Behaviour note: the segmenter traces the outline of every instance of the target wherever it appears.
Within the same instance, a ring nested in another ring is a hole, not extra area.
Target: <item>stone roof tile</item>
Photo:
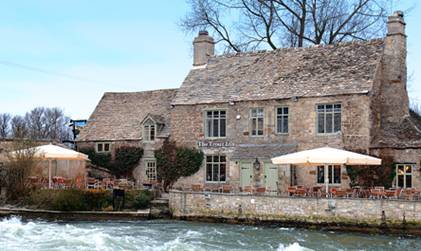
[[[344,94],[366,93],[371,90],[376,68],[382,55],[384,41],[380,39],[361,42],[351,42],[334,45],[316,46],[304,48],[290,48],[264,52],[239,53],[214,57],[210,58],[206,67],[194,68],[190,71],[179,90],[173,102],[174,105],[209,103],[219,103],[231,101],[261,100],[280,99],[295,97],[326,96]]]

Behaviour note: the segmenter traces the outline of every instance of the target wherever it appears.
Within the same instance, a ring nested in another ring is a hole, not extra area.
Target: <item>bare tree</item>
[[[49,108],[45,109],[45,121],[46,133],[46,137],[50,139],[56,139],[61,140],[70,139],[72,138],[70,133],[71,131],[69,127],[67,125],[69,122],[69,118],[65,117],[65,116],[62,110],[58,108]]]
[[[205,29],[210,30],[216,41],[223,43],[224,51],[244,51],[262,48],[274,49],[285,46],[300,47],[312,44],[330,44],[353,39],[363,40],[383,35],[386,15],[389,11],[387,7],[387,0],[189,0],[191,11],[180,21],[180,25],[186,32],[194,32]]]
[[[47,130],[46,126],[45,113],[46,109],[43,107],[38,107],[31,110],[32,111],[26,113],[25,118],[26,123],[28,130],[29,135],[28,136],[32,139],[37,140],[46,138]]]
[[[0,113],[0,138],[6,138],[9,136],[10,130],[10,125],[11,115],[6,113],[2,113],[1,115]]]
[[[11,120],[10,125],[11,123],[11,127],[12,137],[15,138],[20,139],[27,138],[28,136],[28,130],[27,125],[25,120],[22,116],[16,115]]]

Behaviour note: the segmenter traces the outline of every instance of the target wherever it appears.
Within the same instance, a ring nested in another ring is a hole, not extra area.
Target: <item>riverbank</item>
[[[242,194],[204,193],[172,190],[169,197],[170,209],[174,218],[193,221],[216,222],[261,225],[273,225],[291,227],[301,227],[317,229],[371,233],[380,233],[421,236],[421,201],[383,200],[353,199],[300,198],[293,197],[261,196]]]
[[[79,221],[91,221],[114,220],[145,220],[150,219],[150,209],[134,211],[63,211],[45,210],[37,209],[15,208],[10,208],[2,207],[0,210],[0,218],[16,216],[20,216],[24,219],[37,219],[39,218],[47,220]]]

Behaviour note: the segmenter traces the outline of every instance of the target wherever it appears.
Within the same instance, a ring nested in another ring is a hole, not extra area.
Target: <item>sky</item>
[[[73,119],[87,119],[94,109],[104,92],[141,91],[147,90],[179,87],[192,66],[192,40],[195,34],[185,34],[176,23],[188,12],[188,6],[185,0],[142,1],[136,0],[105,1],[101,0],[74,0],[70,1],[44,0],[3,0],[0,11],[0,113],[23,114],[37,106],[60,107]],[[410,99],[421,104],[421,50],[420,46],[421,34],[419,26],[421,22],[421,0],[402,0],[395,8],[409,11],[405,16],[408,39],[408,74],[409,78],[408,89]]]

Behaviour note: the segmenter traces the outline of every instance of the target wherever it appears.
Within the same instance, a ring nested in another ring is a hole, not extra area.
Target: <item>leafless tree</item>
[[[390,12],[388,0],[189,0],[190,12],[181,20],[180,25],[186,32],[194,32],[205,29],[210,30],[217,42],[221,42],[225,51],[245,51],[263,48],[275,49],[281,47],[301,47],[313,44],[330,44],[353,39],[363,40],[383,35],[386,15]]]
[[[27,138],[28,136],[28,130],[27,125],[23,116],[15,115],[11,120],[10,125],[11,123],[11,129],[12,137],[15,138],[20,139]]]
[[[46,109],[45,110],[45,120],[46,134],[46,138],[51,139],[56,139],[60,140],[69,139],[71,138],[70,132],[71,132],[70,128],[66,125],[69,123],[69,119],[65,116],[62,110],[58,108],[48,108]]]
[[[26,113],[25,118],[26,124],[28,129],[29,137],[32,139],[37,140],[46,138],[47,131],[46,124],[45,113],[46,109],[43,107],[38,107],[31,110],[32,111]]]
[[[10,125],[11,115],[7,113],[3,113],[1,114],[0,115],[0,138],[6,138],[9,136],[10,130]]]

